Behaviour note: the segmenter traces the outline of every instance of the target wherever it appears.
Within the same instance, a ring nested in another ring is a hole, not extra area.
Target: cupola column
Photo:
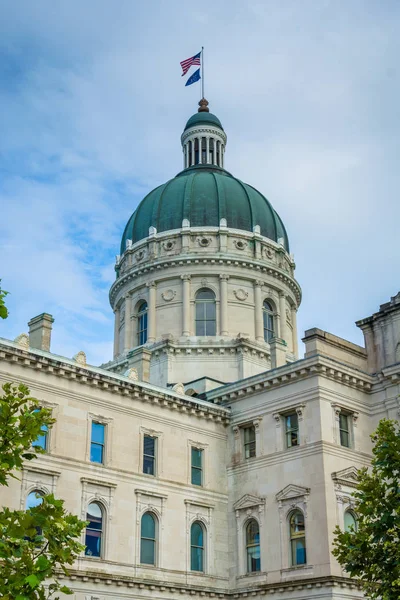
[[[131,349],[132,345],[132,332],[131,309],[131,295],[126,293],[125,300],[125,319],[124,342],[124,351],[126,352]]]
[[[119,354],[119,340],[120,318],[120,310],[119,308],[115,308],[114,313],[115,317],[114,330],[114,358],[116,358]]]
[[[187,275],[181,275],[183,289],[182,290],[182,325],[183,323],[182,332],[183,336],[190,336],[190,294],[191,280],[191,276],[186,274]]]
[[[191,138],[193,139],[189,142],[191,145],[191,165],[192,167],[195,163],[195,138]]]
[[[286,341],[286,300],[284,292],[279,292],[279,297],[280,319],[280,338]]]
[[[146,284],[149,290],[149,297],[148,320],[148,335],[147,342],[155,342],[156,338],[156,282],[152,281]]]
[[[297,322],[297,311],[295,306],[292,306],[291,309],[292,332],[293,340],[293,353],[296,359],[297,357],[298,359],[298,343]]]
[[[229,276],[221,273],[220,278],[220,335],[224,336],[228,336],[228,291],[227,284]]]
[[[207,136],[206,139],[206,163],[209,164],[210,162],[210,136]]]
[[[261,296],[261,292],[262,282],[258,280],[254,281],[254,290],[255,312],[255,337],[257,341],[264,341],[263,322],[262,305]]]

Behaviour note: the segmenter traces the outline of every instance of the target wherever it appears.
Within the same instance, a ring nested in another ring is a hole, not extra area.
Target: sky
[[[27,329],[27,320],[45,311],[55,316],[51,351],[70,357],[84,349],[90,364],[102,364],[112,357],[113,317],[107,293],[115,277],[114,266],[124,226],[141,199],[153,188],[171,178],[183,168],[180,136],[187,119],[198,109],[199,83],[185,88],[179,62],[205,48],[205,95],[212,111],[220,118],[228,137],[225,165],[229,172],[260,190],[269,200],[285,223],[297,267],[296,275],[304,294],[298,317],[299,337],[310,327],[318,327],[362,345],[364,337],[353,322],[370,315],[400,290],[399,198],[400,114],[399,106],[400,4],[397,0],[221,0],[193,3],[177,0],[59,0],[1,0],[0,13],[0,276],[11,316],[0,324],[0,336],[12,339]]]

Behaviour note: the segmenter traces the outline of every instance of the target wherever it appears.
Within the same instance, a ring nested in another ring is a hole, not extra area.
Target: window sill
[[[236,577],[236,580],[240,580],[244,579],[261,577],[265,577],[269,574],[265,571],[257,571],[253,572],[250,572]]]
[[[287,568],[281,570],[281,574],[282,578],[302,577],[303,576],[307,577],[313,574],[313,565],[308,565],[304,565],[294,566]]]

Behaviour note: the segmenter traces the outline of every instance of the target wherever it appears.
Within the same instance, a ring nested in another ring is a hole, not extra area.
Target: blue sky
[[[178,62],[206,47],[206,96],[228,133],[226,169],[264,193],[285,222],[297,266],[296,276],[303,289],[303,302],[299,312],[299,333],[316,326],[361,344],[363,338],[353,321],[373,313],[400,289],[399,198],[399,106],[400,5],[397,1],[353,0],[252,1],[228,0],[194,4],[181,1],[41,0],[2,0],[0,8],[0,277],[9,292],[10,319],[0,324],[0,336],[13,338],[26,329],[28,319],[46,310],[55,316],[52,351],[69,356],[83,349],[93,365],[110,359],[112,351],[113,321],[107,293],[114,276],[113,265],[125,223],[145,193],[178,173],[182,163],[180,135],[187,118],[195,111],[199,93],[198,84],[185,89]]]

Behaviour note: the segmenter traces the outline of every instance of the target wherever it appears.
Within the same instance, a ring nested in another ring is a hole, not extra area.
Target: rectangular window
[[[45,451],[47,451],[48,441],[48,428],[46,425],[42,425],[40,434],[34,442],[33,442],[32,446],[35,447],[41,448]],[[34,413],[35,412],[40,412],[40,409],[35,409]]]
[[[349,419],[349,415],[340,412],[339,417],[340,442],[340,444],[345,447],[350,447],[350,440]]]
[[[256,445],[255,426],[244,427],[243,433],[244,435],[244,455],[246,459],[256,456]]]
[[[104,462],[105,438],[105,425],[94,421],[92,422],[91,435],[90,462],[93,462],[103,464]]]
[[[284,417],[285,423],[286,447],[288,448],[299,445],[299,436],[298,417],[297,413],[292,413]]]
[[[203,484],[203,451],[204,450],[192,447],[191,450],[191,483],[195,485],[202,486]]]
[[[151,475],[156,475],[156,454],[155,456],[156,448],[156,438],[144,434],[143,453],[143,473]]]

